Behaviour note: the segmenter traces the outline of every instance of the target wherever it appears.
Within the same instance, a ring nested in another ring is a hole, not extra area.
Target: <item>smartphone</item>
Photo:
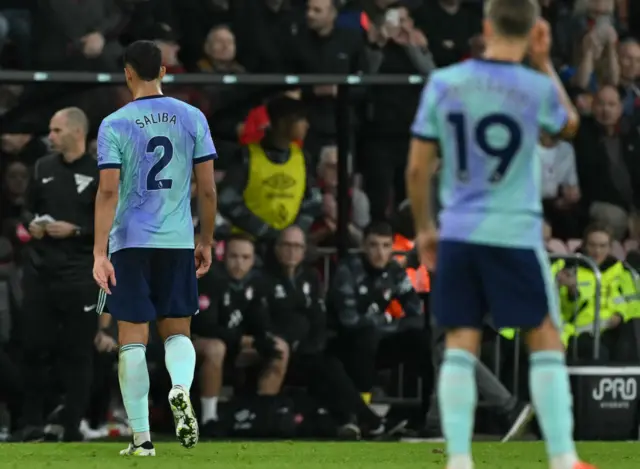
[[[400,23],[400,14],[398,10],[399,9],[390,9],[386,12],[385,18],[386,24],[387,22],[390,26],[397,27],[398,27]]]

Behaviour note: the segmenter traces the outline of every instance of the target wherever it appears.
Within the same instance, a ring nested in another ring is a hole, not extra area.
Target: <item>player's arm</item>
[[[205,116],[200,112],[199,113],[197,124],[193,161],[194,162],[200,222],[200,244],[209,246],[213,246],[215,222],[217,212],[217,197],[216,186],[214,176],[214,159],[218,157],[216,151]]]
[[[567,140],[572,139],[578,131],[580,120],[579,115],[568,95],[550,60],[543,64],[537,68],[551,79],[553,85],[549,91],[545,102],[542,103],[541,127],[551,134]]]
[[[422,94],[421,101],[412,128],[413,137],[411,141],[406,174],[406,184],[408,197],[410,201],[415,227],[417,232],[433,229],[435,224],[432,212],[432,177],[437,166],[439,154],[437,121],[436,116],[436,108],[438,97],[438,83],[433,75],[429,82],[425,87]]]
[[[98,133],[98,153],[99,183],[95,203],[94,246],[94,257],[106,256],[108,251],[108,240],[115,216],[118,199],[118,195],[122,158],[117,137],[109,123],[103,120]]]

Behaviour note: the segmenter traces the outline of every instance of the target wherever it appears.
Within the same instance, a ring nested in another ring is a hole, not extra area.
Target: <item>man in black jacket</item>
[[[304,233],[299,227],[293,226],[284,230],[277,240],[275,248],[275,262],[268,264],[274,266],[268,270],[269,288],[268,298],[270,315],[274,332],[286,340],[291,350],[291,360],[286,382],[306,385],[311,395],[317,399],[318,403],[327,409],[338,424],[338,437],[346,439],[360,439],[363,431],[370,435],[379,435],[385,430],[382,420],[365,405],[352,381],[346,373],[339,360],[325,353],[326,339],[326,317],[319,276],[317,272],[303,264],[306,246]]]
[[[213,437],[219,432],[217,404],[222,385],[224,369],[250,366],[263,361],[264,365],[258,383],[258,395],[273,396],[279,393],[287,368],[289,348],[283,340],[270,334],[264,282],[260,273],[254,270],[254,245],[248,235],[237,234],[229,239],[226,248],[224,266],[217,266],[208,274],[199,280],[200,313],[194,317],[192,327],[196,352],[201,359],[200,374],[202,435]]]
[[[66,108],[56,113],[51,120],[49,136],[54,152],[36,162],[27,203],[25,222],[33,239],[28,247],[24,272],[24,352],[26,384],[24,407],[25,427],[17,439],[35,440],[43,438],[43,400],[49,389],[45,383],[46,370],[52,363],[53,352],[59,355],[65,388],[65,409],[61,417],[65,440],[74,441],[82,438],[78,429],[89,399],[94,338],[97,328],[96,304],[98,289],[92,280],[93,250],[94,205],[98,179],[97,164],[85,148],[89,121],[79,108]]]
[[[373,388],[377,368],[403,363],[411,368],[427,383],[432,383],[432,370],[430,346],[431,340],[425,327],[421,301],[405,271],[392,257],[393,233],[389,224],[382,222],[373,222],[364,230],[364,253],[347,258],[339,263],[329,293],[328,309],[338,336],[337,349],[347,371],[363,394],[367,396]],[[397,320],[385,312],[390,303],[394,299],[401,303],[405,316]],[[421,420],[425,418],[429,403],[430,386],[423,385]],[[420,425],[424,422],[416,421],[414,425]]]

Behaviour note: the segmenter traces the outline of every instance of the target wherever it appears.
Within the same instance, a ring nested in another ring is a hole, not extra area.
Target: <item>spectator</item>
[[[542,162],[543,202],[545,216],[550,222],[553,227],[555,236],[562,239],[579,238],[581,231],[581,214],[579,209],[580,191],[578,183],[574,150],[570,143],[561,141],[543,133],[540,138],[540,142],[536,148],[536,157]]]
[[[35,137],[36,126],[32,124],[18,122],[10,125],[0,137],[1,146],[0,161],[0,166],[4,166],[3,161],[10,160],[20,160],[29,167],[32,167],[36,161],[47,153],[47,146],[40,138]]]
[[[302,264],[306,246],[304,233],[299,227],[291,226],[281,233],[275,247],[276,262],[267,270],[270,284],[269,304],[274,330],[287,340],[292,351],[292,356],[287,382],[291,384],[302,384],[308,386],[310,395],[317,399],[319,405],[329,410],[338,424],[337,436],[344,439],[359,439],[363,431],[369,435],[380,435],[385,430],[382,420],[365,405],[353,383],[346,373],[341,363],[334,357],[325,355],[326,337],[326,318],[318,273]]]
[[[590,0],[581,3],[587,7],[582,9],[581,4],[577,3],[575,8],[572,29],[573,53],[575,68],[567,69],[563,76],[567,80],[571,78],[572,84],[584,89],[595,90],[598,84],[617,84],[619,80],[619,64],[616,50],[618,37],[614,23],[613,14],[614,4],[613,0]]]
[[[204,52],[205,56],[199,60],[198,65],[199,71],[207,72],[237,74],[245,72],[244,68],[236,61],[236,48],[235,37],[231,29],[225,25],[213,27],[207,36],[204,46]]]
[[[242,9],[241,20],[234,23],[238,49],[238,59],[251,73],[283,73],[288,71],[288,60],[287,53],[290,49],[290,44],[299,28],[293,12],[287,0],[256,0],[258,1],[247,2]]]
[[[114,0],[91,0],[80,2],[69,0],[59,1],[45,0],[38,3],[33,29],[35,38],[36,66],[43,70],[79,70],[112,71],[120,69],[119,59],[123,50],[117,39],[123,17]]]
[[[261,370],[258,382],[258,394],[264,396],[274,396],[278,394],[286,373],[290,347],[281,339],[270,334],[266,298],[267,292],[262,276],[253,269],[255,254],[253,242],[247,235],[234,235],[227,242],[223,267],[217,266],[199,281],[200,303],[201,312],[193,319],[194,348],[201,359],[200,375],[202,434],[209,437],[219,436],[223,431],[218,419],[217,404],[222,387],[224,370],[236,370],[261,363]]]
[[[22,224],[24,216],[26,197],[30,177],[29,170],[24,163],[18,160],[7,164],[4,175],[3,182],[3,189],[0,207],[0,215],[2,222],[1,232],[3,236],[10,240],[13,246],[14,255],[16,259],[21,260],[20,256],[24,243],[30,239],[30,237]]]
[[[482,15],[467,3],[460,0],[436,0],[422,3],[415,13],[416,25],[426,34],[430,50],[433,54],[434,60],[438,67],[448,66],[465,58],[470,54],[471,39],[480,34],[482,26]]]
[[[31,22],[29,10],[20,8],[24,6],[17,2],[5,1],[1,10],[0,8],[0,57],[5,49],[6,41],[11,40],[15,46],[15,62],[22,68],[26,68],[30,66],[31,44]],[[12,3],[15,4],[12,9]]]
[[[403,85],[386,86],[383,92],[375,88],[370,90],[367,108],[367,121],[363,130],[363,141],[361,161],[366,191],[371,203],[371,217],[376,220],[386,220],[392,193],[395,202],[394,208],[405,199],[405,174],[410,136],[409,131],[414,118],[421,91],[419,87]],[[370,71],[374,73],[389,74],[416,74],[427,76],[435,67],[432,56],[427,46],[427,41],[423,33],[415,27],[407,8],[399,7],[388,11],[386,20],[380,29],[371,24],[368,32],[370,40]]]
[[[361,392],[366,396],[371,392],[377,367],[387,367],[403,363],[423,378],[421,412],[413,423],[419,428],[423,427],[429,404],[432,380],[432,368],[429,338],[424,328],[421,302],[404,270],[392,258],[393,232],[388,224],[374,222],[365,229],[363,254],[355,255],[341,261],[338,266],[328,296],[329,318],[338,334],[336,349],[348,372]],[[384,312],[394,298],[402,305],[405,315],[397,321]]]
[[[621,43],[619,47],[620,69],[620,85],[623,91],[623,109],[626,116],[631,117],[640,112],[640,43],[634,39],[627,39]]]
[[[17,440],[29,441],[43,439],[43,418],[45,393],[48,389],[46,375],[53,349],[58,351],[63,373],[62,379],[66,397],[61,419],[65,441],[83,440],[78,428],[87,406],[90,392],[92,361],[97,322],[95,312],[98,289],[92,280],[94,207],[98,178],[98,172],[94,159],[85,151],[88,122],[85,115],[78,107],[60,110],[51,118],[49,138],[54,152],[37,162],[27,200],[26,222],[33,239],[30,244],[23,279],[24,298],[23,313],[25,324],[23,341],[26,384],[23,403],[25,426],[18,435],[14,435]],[[53,332],[60,330],[61,336]]]
[[[283,96],[274,99],[268,103],[267,107],[271,122],[271,126],[260,144],[251,144],[242,148],[234,158],[234,164],[227,172],[221,186],[219,200],[219,208],[222,215],[234,226],[236,231],[243,231],[261,241],[273,241],[281,230],[295,223],[301,225],[305,230],[309,229],[319,209],[319,197],[313,193],[310,181],[311,175],[307,173],[305,155],[298,145],[292,142],[303,138],[307,125],[302,102]]]
[[[365,46],[359,31],[336,27],[337,10],[336,3],[331,0],[308,0],[306,12],[306,25],[300,27],[292,42],[290,49],[291,72],[306,74],[338,74],[361,73],[368,69],[365,52]],[[313,159],[310,163],[314,166],[322,147],[335,143],[336,131],[335,107],[337,92],[337,85],[319,85],[304,91],[303,98],[308,107],[308,114],[310,129],[304,144]]]
[[[631,325],[625,324],[626,320],[627,306],[625,297],[633,298],[636,290],[632,280],[624,275],[625,268],[621,262],[611,255],[611,246],[613,239],[610,232],[605,226],[594,224],[586,229],[581,251],[597,264],[602,274],[600,305],[595,304],[595,290],[597,286],[593,270],[578,264],[573,272],[565,269],[559,279],[563,319],[574,326],[576,338],[570,342],[569,357],[587,360],[593,358],[593,340],[596,333],[596,311],[600,314],[600,331],[602,339],[600,359],[604,361],[632,362],[638,360],[635,333]]]
[[[337,166],[338,162],[337,147],[333,146],[323,147],[320,156],[320,160],[317,173],[318,177],[318,186],[323,194],[322,218],[314,223],[310,239],[314,245],[327,246],[335,245],[335,236],[337,229]],[[357,246],[361,244],[362,238],[362,231],[370,222],[368,197],[356,187],[351,187],[350,192],[350,199],[352,207],[351,214],[351,221],[349,225],[349,233],[351,237],[352,245]]]
[[[635,188],[640,187],[640,160],[637,155],[640,148],[640,134],[632,127],[622,120],[622,106],[620,93],[614,86],[604,86],[598,91],[593,108],[594,118],[584,117],[574,144],[577,157],[578,175],[582,191],[583,207],[591,219],[611,227],[614,239],[621,240],[627,232],[629,215],[633,207],[640,207],[640,192]]]

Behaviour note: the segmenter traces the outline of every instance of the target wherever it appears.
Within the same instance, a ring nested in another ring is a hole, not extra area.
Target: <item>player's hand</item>
[[[529,50],[529,56],[533,66],[539,68],[546,66],[550,61],[551,37],[550,27],[547,21],[543,19],[538,19],[531,32]]]
[[[62,221],[56,221],[47,224],[45,228],[46,233],[50,236],[54,238],[60,239],[69,237],[73,235],[76,231],[77,227],[70,223]]]
[[[94,344],[98,352],[103,353],[109,353],[118,349],[118,345],[115,339],[101,330],[96,335],[94,339]]]
[[[106,256],[96,256],[94,262],[93,275],[96,282],[101,289],[110,295],[111,293],[110,286],[116,286],[116,280],[114,267],[110,261]]]
[[[436,253],[438,238],[438,232],[435,227],[431,227],[419,232],[416,239],[416,245],[421,264],[425,266],[429,271],[434,271],[436,266]]]
[[[212,246],[199,243],[196,247],[194,252],[196,269],[196,274],[197,278],[201,278],[209,271],[212,261]]]
[[[36,239],[42,239],[45,233],[45,231],[44,227],[40,224],[33,222],[31,222],[28,227],[28,230],[31,236]]]

